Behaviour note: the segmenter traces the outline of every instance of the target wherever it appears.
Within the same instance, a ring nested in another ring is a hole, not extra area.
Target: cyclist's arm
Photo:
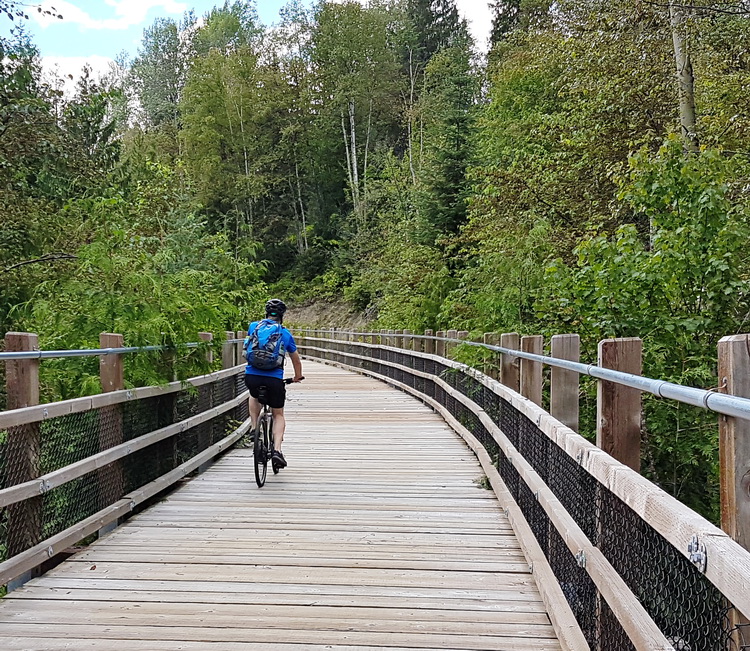
[[[289,354],[289,357],[292,363],[294,370],[294,381],[297,382],[301,380],[303,376],[302,373],[302,362],[299,353],[295,351]]]

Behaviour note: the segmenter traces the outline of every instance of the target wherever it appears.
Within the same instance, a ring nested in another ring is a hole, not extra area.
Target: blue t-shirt
[[[256,375],[266,377],[275,377],[283,380],[284,368],[280,367],[270,370],[260,370],[247,363],[246,370],[246,374],[251,375]],[[282,326],[282,332],[281,336],[282,344],[282,354],[287,353],[294,353],[297,349],[296,344],[292,335],[286,328]],[[257,321],[251,323],[248,328],[248,333],[252,333],[261,322]],[[263,319],[275,324],[277,322]]]

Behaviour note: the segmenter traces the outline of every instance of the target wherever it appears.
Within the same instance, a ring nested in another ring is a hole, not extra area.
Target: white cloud
[[[116,18],[96,19],[82,9],[67,0],[44,0],[41,7],[46,10],[54,10],[55,14],[62,15],[62,20],[69,24],[77,24],[86,29],[102,29],[123,30],[142,23],[146,20],[147,14],[152,8],[159,8],[168,14],[181,14],[188,9],[188,5],[176,0],[104,0],[105,4],[113,8]],[[61,22],[58,18],[40,13],[34,11],[33,16],[43,28],[54,22]]]
[[[54,87],[60,88],[69,97],[74,96],[76,83],[80,77],[84,66],[88,65],[92,70],[92,77],[98,79],[109,73],[114,61],[109,58],[97,55],[87,57],[43,56],[42,61],[43,79]]]
[[[457,6],[462,16],[467,19],[470,31],[479,49],[485,53],[488,49],[490,36],[492,25],[492,13],[487,0],[457,0]]]

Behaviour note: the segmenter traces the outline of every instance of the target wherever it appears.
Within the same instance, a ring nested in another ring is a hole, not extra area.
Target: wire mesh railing
[[[750,639],[741,617],[750,615],[750,555],[719,529],[552,418],[538,406],[476,370],[436,355],[358,341],[342,332],[342,340],[317,336],[310,331],[298,335],[299,350],[307,357],[330,362],[378,377],[416,395],[446,416],[460,432],[477,440],[523,515],[558,582],[558,587],[590,649],[639,649],[670,648],[694,651],[738,651],[749,648]]]
[[[166,386],[117,391],[78,399],[23,408],[0,413],[0,586],[40,564],[40,562],[102,527],[107,522],[125,516],[142,503],[234,443],[248,430],[249,418],[242,366],[235,367]]]

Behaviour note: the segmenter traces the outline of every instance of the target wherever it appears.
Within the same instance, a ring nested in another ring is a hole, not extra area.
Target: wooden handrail
[[[5,584],[27,571],[36,567],[73,544],[94,533],[106,525],[130,513],[137,506],[183,478],[198,467],[212,459],[238,441],[249,430],[251,422],[249,418],[240,427],[220,441],[171,471],[142,487],[126,495],[115,503],[27,550],[8,559],[0,564],[0,585]]]
[[[197,426],[233,409],[248,398],[249,392],[245,392],[228,402],[181,421],[143,435],[29,481],[0,490],[0,508],[40,495],[65,484],[147,447]]]
[[[172,382],[162,386],[153,386],[116,391],[51,403],[0,412],[0,430],[42,421],[49,419],[146,398],[155,397],[177,392],[189,385],[197,387],[215,382],[238,373],[244,368],[245,364],[181,381]]]

